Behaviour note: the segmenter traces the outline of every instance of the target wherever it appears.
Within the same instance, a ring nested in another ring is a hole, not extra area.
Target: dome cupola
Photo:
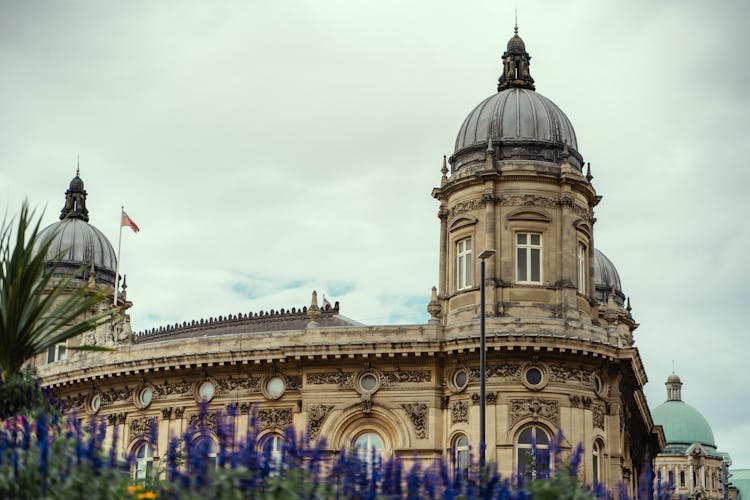
[[[559,164],[565,160],[580,172],[584,161],[579,153],[576,135],[570,120],[554,102],[535,91],[535,83],[530,74],[530,55],[526,51],[525,42],[519,37],[517,25],[503,55],[503,71],[499,79],[498,92],[485,99],[471,111],[462,124],[456,139],[454,154],[450,157],[454,172],[482,161],[486,152],[490,150],[497,160],[525,160],[549,162]]]
[[[84,189],[84,184],[77,169],[76,175],[71,181],[65,195],[65,203],[60,216],[60,221],[45,228],[39,232],[39,242],[49,238],[51,241],[45,258],[54,268],[54,275],[68,275],[75,272],[80,279],[87,279],[93,275],[97,283],[115,286],[116,254],[111,244],[104,234],[88,222],[89,218],[86,202],[87,193]],[[81,271],[84,265],[86,270]]]
[[[625,295],[623,291],[619,275],[613,263],[598,249],[594,249],[594,278],[595,296],[598,302],[602,304],[606,304],[610,294],[614,294],[615,303],[623,308],[625,304]]]
[[[682,447],[686,449],[692,445],[698,443],[715,451],[716,447],[714,436],[711,427],[705,418],[698,410],[681,400],[681,388],[683,384],[677,375],[671,374],[665,385],[667,389],[667,400],[652,410],[652,415],[654,423],[663,427],[668,447]]]

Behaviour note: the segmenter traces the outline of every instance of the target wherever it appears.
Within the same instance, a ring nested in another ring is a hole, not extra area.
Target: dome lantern
[[[525,43],[518,34],[518,27],[516,23],[514,30],[514,35],[508,42],[505,52],[502,57],[503,63],[503,72],[498,81],[498,92],[511,88],[519,88],[535,90],[534,80],[530,74],[530,61],[531,57],[525,49]]]
[[[87,194],[84,188],[84,184],[80,176],[79,168],[77,167],[75,176],[71,181],[68,189],[65,194],[66,196],[65,203],[60,215],[60,219],[73,218],[82,220],[86,222],[89,222],[88,212],[86,205],[86,198]]]
[[[665,385],[667,389],[667,401],[681,401],[681,388],[682,384],[681,379],[674,373],[669,376]]]

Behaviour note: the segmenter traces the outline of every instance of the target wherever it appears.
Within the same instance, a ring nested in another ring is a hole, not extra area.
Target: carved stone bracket
[[[292,418],[293,408],[263,408],[258,410],[257,417],[258,425],[257,425],[259,432],[269,428],[282,429],[292,424]]]
[[[162,419],[167,420],[171,419],[172,409],[171,407],[165,407],[167,408],[162,408],[161,412],[162,416]]]
[[[575,394],[569,396],[570,401],[572,407],[579,408],[589,408],[592,403],[592,398],[587,396],[580,396]]]
[[[247,402],[242,402],[244,403],[241,403],[239,408],[241,413],[249,413],[251,408],[251,404]]]
[[[176,419],[181,419],[184,413],[184,408],[180,407],[178,407],[174,409],[174,414]]]
[[[511,427],[524,418],[531,417],[535,419],[542,418],[559,427],[560,423],[560,406],[558,400],[535,398],[510,399],[510,425]]]
[[[135,418],[131,420],[129,425],[131,438],[136,437],[141,437],[145,436],[150,433],[152,426],[157,426],[157,417],[153,416],[148,417],[143,417]]]
[[[417,439],[425,439],[427,436],[427,426],[426,424],[428,412],[428,405],[424,403],[403,403],[402,407],[410,418],[415,428]]]
[[[464,422],[468,422],[468,416],[469,406],[468,401],[464,400],[460,400],[454,402],[451,408],[451,419],[452,423]]]
[[[486,398],[487,404],[493,405],[496,404],[497,400],[498,394],[497,392],[489,392],[486,394]]]
[[[472,393],[470,397],[471,397],[472,405],[478,405],[481,403],[481,399],[480,394],[475,392],[476,393]]]
[[[333,405],[316,405],[308,408],[309,434],[311,439],[318,439],[322,425],[329,414],[330,414],[334,407]]]
[[[450,396],[440,396],[440,408],[443,409],[447,409],[449,405]]]

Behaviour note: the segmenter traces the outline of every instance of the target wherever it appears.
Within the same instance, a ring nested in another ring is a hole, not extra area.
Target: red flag
[[[139,232],[139,228],[137,224],[130,218],[124,210],[122,211],[121,220],[121,227],[130,227],[135,233]]]

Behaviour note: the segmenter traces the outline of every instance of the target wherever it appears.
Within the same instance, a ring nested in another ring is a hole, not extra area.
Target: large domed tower
[[[477,362],[477,352],[482,352],[480,315],[482,258],[485,264],[486,379],[488,460],[496,460],[507,473],[522,473],[526,458],[519,450],[530,435],[545,441],[561,428],[570,447],[580,442],[585,448],[584,479],[614,485],[623,480],[633,492],[646,455],[655,456],[664,440],[652,421],[642,389],[647,380],[633,337],[636,326],[617,271],[611,261],[594,247],[594,209],[601,199],[591,182],[593,178],[580,153],[578,139],[569,118],[553,101],[538,93],[531,73],[529,53],[516,28],[502,57],[503,67],[496,91],[471,110],[459,128],[452,156],[444,160],[441,183],[431,194],[439,201],[440,239],[439,284],[428,307],[432,324],[442,325],[446,342],[464,347],[446,363],[449,375]],[[472,373],[475,381],[481,374],[481,368]]]
[[[50,272],[57,278],[74,275],[68,286],[73,287],[87,287],[103,291],[108,295],[107,303],[99,304],[98,310],[109,309],[114,298],[116,279],[116,254],[110,242],[102,232],[89,222],[89,212],[86,206],[87,194],[78,169],[65,194],[65,202],[60,214],[59,221],[46,227],[39,232],[39,241],[51,240],[45,258]],[[45,355],[38,355],[35,364],[46,364],[66,360],[71,363],[76,356],[71,357],[66,346],[87,345],[112,345],[129,340],[132,335],[129,316],[125,313],[118,319],[99,327],[80,338],[75,338],[49,349]],[[127,300],[124,285],[122,290],[118,292],[118,305],[124,313],[133,305]]]

